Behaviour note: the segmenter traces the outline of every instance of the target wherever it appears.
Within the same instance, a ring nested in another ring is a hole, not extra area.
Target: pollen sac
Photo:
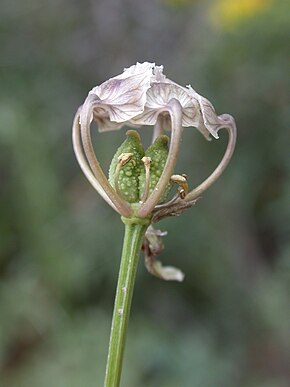
[[[149,196],[151,194],[159,180],[164,168],[167,159],[168,153],[168,145],[169,139],[167,135],[162,135],[157,137],[155,141],[145,152],[145,156],[151,158],[150,171]],[[139,177],[140,185],[139,183],[140,200],[145,189],[146,181],[146,175],[144,166],[143,166]],[[164,202],[173,184],[170,181],[164,193],[161,198],[160,203]]]
[[[143,164],[141,160],[144,155],[144,150],[138,133],[132,129],[126,132],[127,138],[118,149],[112,160],[109,171],[109,182],[116,191],[118,190],[123,198],[129,203],[134,203],[139,201],[139,176],[143,167]],[[122,154],[129,155],[128,161],[122,162]],[[117,182],[118,187],[114,187]]]

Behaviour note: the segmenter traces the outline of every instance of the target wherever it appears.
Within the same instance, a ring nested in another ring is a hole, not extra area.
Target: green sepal
[[[119,189],[121,193],[123,198],[129,203],[134,203],[139,201],[139,176],[143,167],[143,164],[141,160],[144,155],[144,150],[138,132],[132,130],[126,131],[127,138],[121,145],[118,149],[113,158],[110,166],[109,173],[109,181],[113,188],[115,188],[115,184],[114,181],[116,168],[118,161],[118,157],[123,153],[132,153],[132,159],[125,165],[121,169],[119,175],[118,181]]]
[[[146,156],[151,158],[150,171],[150,182],[149,195],[151,194],[159,180],[164,168],[167,158],[169,149],[168,148],[169,138],[165,135],[161,135],[156,138],[155,142],[146,150],[145,155]],[[145,170],[144,165],[140,172],[139,179],[140,183],[139,184],[140,198],[141,200],[145,187]],[[169,182],[164,193],[161,198],[159,204],[165,201],[168,194],[172,186],[172,182]]]

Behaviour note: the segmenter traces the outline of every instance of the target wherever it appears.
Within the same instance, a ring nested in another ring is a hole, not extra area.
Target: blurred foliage
[[[179,218],[163,221],[160,227],[168,230],[162,261],[179,267],[187,274],[183,284],[167,283],[149,276],[141,262],[137,280],[122,383],[126,387],[155,387],[196,386],[287,387],[290,379],[289,293],[290,289],[290,229],[289,86],[289,53],[290,7],[287,1],[243,1],[175,2],[175,6],[167,2],[152,1],[108,0],[73,2],[66,0],[16,2],[5,0],[1,3],[0,176],[0,278],[0,357],[1,387],[78,386],[102,385],[123,230],[120,220],[95,193],[83,176],[72,153],[70,128],[74,113],[90,88],[137,61],[149,60],[164,65],[167,76],[183,84],[190,82],[196,90],[210,99],[219,113],[229,112],[236,118],[239,131],[236,153],[227,171],[195,207]],[[184,133],[183,146],[177,172],[188,173],[191,187],[198,184],[216,165],[226,145],[226,135],[221,133],[220,140],[207,143],[197,131],[188,128]],[[96,150],[106,170],[117,147],[123,140],[124,131],[95,135]],[[241,16],[228,29],[227,16],[239,9]],[[146,128],[139,131],[147,146],[151,136]],[[250,13],[245,3],[254,5]],[[223,10],[224,20],[216,9]]]

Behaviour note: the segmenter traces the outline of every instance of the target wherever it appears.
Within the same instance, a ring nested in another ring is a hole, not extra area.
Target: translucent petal
[[[185,88],[167,79],[166,78],[166,83],[153,83],[151,88],[147,92],[147,98],[144,112],[131,120],[136,124],[143,125],[154,125],[160,112],[166,107],[171,99],[177,99],[182,107],[182,126],[187,127],[191,126],[198,127],[200,120],[200,113],[198,101],[192,98],[187,88]]]
[[[101,123],[100,131],[117,129],[123,125],[110,125],[109,121],[116,123],[122,124],[144,111],[146,99],[146,93],[149,88],[153,74],[152,70],[155,64],[146,62],[142,64],[138,63],[125,70],[122,74],[110,79],[99,86],[94,87],[89,94],[96,96],[98,100],[94,102],[94,118]],[[104,112],[108,114],[108,120],[104,116]]]

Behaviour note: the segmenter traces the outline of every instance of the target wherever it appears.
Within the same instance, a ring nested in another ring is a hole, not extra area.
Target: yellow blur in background
[[[239,23],[256,16],[262,13],[272,5],[273,0],[237,0],[233,1],[229,0],[218,0],[213,3],[212,8],[210,12],[212,20],[221,24],[227,28],[232,28]]]

